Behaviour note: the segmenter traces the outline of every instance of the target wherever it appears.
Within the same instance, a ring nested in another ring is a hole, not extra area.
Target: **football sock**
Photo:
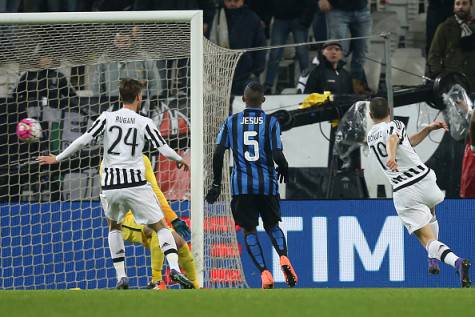
[[[456,261],[459,257],[452,252],[448,246],[437,240],[433,240],[428,243],[426,247],[428,254],[429,258],[435,258],[455,268],[455,263]]]
[[[123,239],[120,230],[111,230],[108,235],[108,240],[110,252],[114,267],[116,271],[116,275],[118,280],[123,277],[127,277],[125,270],[125,248]]]
[[[434,215],[429,223],[432,230],[436,238],[437,239],[438,239],[439,231],[439,225],[436,216]]]
[[[175,241],[171,232],[168,228],[163,228],[157,231],[157,235],[159,242],[160,248],[164,254],[167,260],[169,267],[181,273],[178,263],[178,254],[177,247]]]
[[[161,281],[163,277],[162,276],[162,272],[164,260],[164,254],[160,248],[158,238],[156,233],[152,231],[152,235],[148,242],[150,250],[151,259],[152,275],[152,281],[154,282]]]
[[[283,232],[279,226],[277,225],[276,225],[272,227],[265,227],[266,232],[270,238],[275,249],[279,256],[287,256],[287,249],[286,240]]]
[[[178,250],[178,259],[180,267],[183,268],[186,273],[186,275],[190,281],[192,281],[195,286],[195,288],[199,288],[198,282],[197,281],[195,263],[194,258],[187,244],[186,244]]]
[[[257,233],[248,233],[246,234],[245,235],[245,242],[247,251],[255,265],[261,272],[267,269],[265,263],[261,246],[257,237]]]

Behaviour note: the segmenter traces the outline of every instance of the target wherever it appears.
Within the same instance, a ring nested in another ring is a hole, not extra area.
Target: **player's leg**
[[[471,283],[469,275],[469,271],[471,264],[468,259],[464,259],[458,256],[446,245],[442,242],[437,240],[432,229],[430,224],[429,224],[417,230],[414,233],[420,242],[426,249],[428,253],[429,258],[435,258],[455,268],[460,277],[461,287],[470,287]]]
[[[259,211],[258,210],[254,200],[254,195],[237,195],[232,197],[231,207],[235,223],[239,225],[243,229],[245,246],[248,253],[257,269],[261,272],[262,288],[267,288],[265,289],[273,288],[274,284],[273,278],[271,273],[267,268],[260,243],[258,238],[256,228],[258,224]]]
[[[128,279],[126,274],[125,265],[125,250],[124,241],[122,237],[121,228],[121,224],[111,219],[108,219],[109,230],[108,239],[109,247],[114,267],[116,272],[117,282],[116,289],[128,289]]]
[[[163,278],[162,273],[163,265],[165,257],[162,251],[159,246],[158,238],[156,232],[146,226],[144,226],[142,230],[145,238],[142,244],[146,247],[149,248],[150,252],[151,262],[152,275],[152,279],[147,288],[152,289],[161,289],[166,288],[162,282]]]
[[[199,289],[199,284],[198,284],[196,271],[195,262],[194,258],[188,245],[184,239],[180,235],[174,231],[171,231],[174,237],[177,244],[178,252],[178,259],[179,265],[184,271],[185,275],[193,284],[195,289]]]
[[[194,284],[184,275],[181,272],[178,262],[178,252],[176,243],[171,231],[167,226],[163,218],[159,222],[147,225],[156,232],[159,243],[158,243],[167,260],[168,264],[170,268],[170,278],[174,281],[178,283],[185,288],[189,289],[194,288]]]
[[[170,230],[166,224],[163,213],[161,210],[159,203],[155,194],[149,185],[146,185],[138,187],[134,187],[133,195],[128,196],[128,201],[134,214],[136,222],[140,224],[144,224],[156,232],[159,246],[166,258],[170,268],[170,278],[185,288],[193,288],[193,284],[181,273],[178,263],[178,253],[176,243]]]
[[[100,195],[101,203],[105,214],[108,220],[109,231],[108,238],[109,247],[114,267],[116,271],[117,281],[116,289],[128,289],[128,281],[125,266],[125,247],[121,232],[121,226],[120,224],[127,210],[127,204],[124,200],[123,193],[119,190],[108,190],[102,192]]]
[[[261,216],[264,224],[264,228],[280,258],[280,265],[285,277],[286,282],[290,287],[294,287],[298,281],[298,277],[292,266],[287,254],[287,247],[286,238],[282,230],[278,224],[281,220],[280,209],[280,200],[278,196],[258,196],[258,205],[261,211]]]
[[[435,213],[435,208],[434,206],[431,210],[432,217],[430,222],[429,225],[431,228],[433,232],[435,239],[438,240],[439,230],[439,226]],[[432,258],[428,257],[428,269],[429,273],[434,274],[438,274],[440,273],[439,260],[435,258]]]

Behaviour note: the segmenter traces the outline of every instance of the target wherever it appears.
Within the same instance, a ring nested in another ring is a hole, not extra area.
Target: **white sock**
[[[123,277],[127,277],[125,270],[125,248],[123,239],[120,230],[113,230],[109,232],[108,239],[109,246],[111,255],[116,273],[117,279],[119,280]]]
[[[168,228],[163,228],[157,231],[158,240],[159,240],[160,247],[166,258],[170,269],[173,269],[181,273],[178,263],[178,254],[177,247],[175,241],[171,232]]]
[[[445,263],[455,268],[455,263],[456,261],[459,257],[452,252],[448,246],[441,242],[437,240],[433,240],[428,243],[426,247],[428,254],[429,258],[436,258]]]

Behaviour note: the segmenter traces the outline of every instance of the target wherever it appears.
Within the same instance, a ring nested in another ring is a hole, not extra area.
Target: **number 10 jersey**
[[[374,154],[385,174],[388,178],[393,187],[393,193],[405,187],[415,184],[426,176],[430,170],[421,160],[414,150],[408,138],[405,125],[400,121],[394,120],[389,122],[382,122],[374,125],[367,135],[367,142],[372,154]],[[396,152],[396,162],[398,166],[398,171],[391,171],[386,165],[388,155],[386,148],[387,141],[390,135],[397,135],[399,142]]]

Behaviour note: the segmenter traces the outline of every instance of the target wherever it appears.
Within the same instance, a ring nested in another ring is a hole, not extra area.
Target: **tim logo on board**
[[[427,253],[414,236],[410,237],[396,214],[391,200],[361,200],[333,201],[329,200],[313,201],[283,201],[281,203],[282,215],[282,228],[287,237],[289,256],[299,277],[298,287],[459,287],[457,277],[451,267],[441,264],[441,274],[435,276],[427,273]],[[475,215],[472,210],[475,201],[447,200],[437,208],[439,223],[444,224],[439,237],[466,257],[475,259],[475,236],[466,233],[474,231]],[[277,287],[285,287],[283,275],[280,270],[278,257],[272,247],[261,225],[259,229],[259,239],[262,245],[267,266],[272,271]],[[242,258],[247,280],[251,287],[260,287],[260,272],[255,268],[245,250]],[[238,234],[241,244],[243,234]]]

